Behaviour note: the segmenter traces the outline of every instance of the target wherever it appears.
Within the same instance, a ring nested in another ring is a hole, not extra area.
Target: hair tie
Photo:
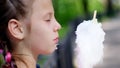
[[[11,58],[12,56],[10,52],[7,52],[5,57],[5,61],[8,63],[12,62],[11,61]]]

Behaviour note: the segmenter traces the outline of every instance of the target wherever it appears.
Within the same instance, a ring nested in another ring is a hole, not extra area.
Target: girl
[[[61,27],[59,23],[56,20],[54,16],[54,11],[52,5],[52,0],[0,0],[0,50],[3,55],[5,60],[5,64],[1,67],[6,68],[36,68],[36,64],[37,58],[39,54],[49,54],[53,52],[56,48],[57,43],[59,38],[58,31]]]

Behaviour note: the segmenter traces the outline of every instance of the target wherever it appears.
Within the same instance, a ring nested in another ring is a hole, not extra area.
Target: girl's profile
[[[56,46],[59,40],[59,36],[58,32],[61,27],[59,23],[56,20],[54,16],[54,10],[52,4],[52,0],[0,0],[0,37],[0,51],[3,55],[5,60],[5,64],[3,64],[2,68],[36,68],[36,63],[38,55],[40,54],[44,55],[45,54],[49,54],[53,52],[56,48]]]

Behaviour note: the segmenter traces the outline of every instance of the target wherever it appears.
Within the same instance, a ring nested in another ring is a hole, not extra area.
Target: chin
[[[51,50],[45,53],[47,55],[51,54],[56,50],[54,49],[52,50]]]
[[[48,53],[48,54],[52,54],[55,50],[53,50]]]

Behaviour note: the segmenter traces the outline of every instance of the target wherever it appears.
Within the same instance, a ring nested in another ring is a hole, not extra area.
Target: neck
[[[35,56],[30,50],[25,48],[26,47],[21,47],[17,48],[17,46],[15,50],[14,48],[14,52],[13,50],[12,55],[15,60],[15,62],[18,68],[36,68],[37,56],[38,55]]]
[[[17,55],[13,55],[13,56],[15,60],[15,62],[18,68],[36,68],[36,60],[32,57],[28,55],[21,55],[23,54],[19,55],[21,54],[15,54]]]

